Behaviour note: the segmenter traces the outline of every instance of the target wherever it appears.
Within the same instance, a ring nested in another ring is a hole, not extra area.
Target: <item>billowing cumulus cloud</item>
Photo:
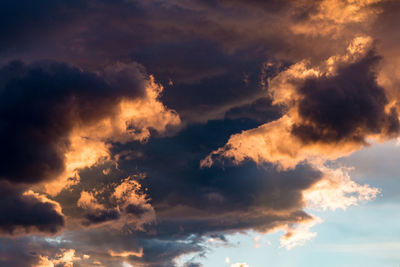
[[[318,235],[311,227],[324,221],[307,211],[346,209],[377,197],[380,190],[351,179],[349,169],[330,163],[366,146],[399,137],[399,35],[395,28],[400,7],[397,1],[386,0],[202,1],[123,0],[119,1],[40,1],[6,1],[0,3],[0,155],[1,212],[0,265],[13,266],[152,266],[200,266],[210,249],[210,239],[227,245],[226,235],[255,230],[258,235],[281,232],[280,245],[288,249],[307,244]],[[244,263],[228,263],[234,266],[249,266]]]

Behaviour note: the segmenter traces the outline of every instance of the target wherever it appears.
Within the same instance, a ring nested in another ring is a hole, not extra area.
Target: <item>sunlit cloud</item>
[[[141,250],[137,252],[133,251],[126,251],[120,252],[116,252],[112,250],[109,251],[110,255],[113,257],[127,257],[132,256],[139,257],[139,258],[143,256],[143,249],[141,249]]]
[[[145,142],[150,136],[150,129],[153,129],[160,133],[164,132],[168,126],[176,126],[180,124],[180,119],[178,115],[175,111],[167,109],[158,99],[164,88],[160,85],[155,83],[153,76],[150,76],[148,81],[146,81],[145,96],[131,100],[122,98],[115,113],[111,113],[105,118],[93,124],[83,125],[78,122],[76,126],[70,135],[69,139],[70,145],[68,150],[65,155],[65,170],[54,182],[46,182],[44,185],[46,192],[52,195],[58,194],[63,188],[67,188],[72,185],[79,183],[79,170],[101,164],[111,159],[110,151],[111,143],[116,142],[124,143],[137,140],[138,141]],[[113,76],[130,74],[132,67],[134,72],[137,64],[128,65],[119,63],[113,67],[106,68],[106,77]]]
[[[251,266],[246,263],[234,263],[229,267],[249,267]]]
[[[270,94],[273,99],[273,103],[287,107],[287,113],[279,119],[262,125],[257,128],[248,130],[231,136],[226,145],[213,152],[199,163],[201,167],[211,167],[215,161],[224,158],[231,159],[236,165],[248,160],[252,160],[259,164],[266,162],[275,164],[284,171],[293,168],[303,162],[309,163],[322,173],[322,178],[307,190],[303,191],[303,197],[307,207],[324,210],[329,209],[334,210],[338,208],[345,209],[352,205],[356,205],[361,201],[369,201],[377,196],[379,190],[368,185],[361,185],[351,180],[346,169],[329,167],[325,165],[326,161],[333,160],[346,156],[368,144],[366,139],[385,140],[396,134],[387,133],[384,123],[379,130],[369,130],[369,126],[357,125],[351,126],[345,135],[330,128],[329,121],[323,122],[313,122],[313,117],[304,111],[302,105],[308,96],[303,94],[301,90],[307,90],[307,80],[330,79],[340,74],[344,66],[354,64],[367,57],[372,45],[371,38],[366,36],[358,36],[350,43],[345,54],[330,57],[318,66],[311,66],[309,62],[303,61],[293,65],[268,81]],[[313,238],[317,235],[308,230],[321,220],[316,218],[300,223],[294,231],[286,229],[286,233],[281,239],[281,245],[289,249],[298,245],[303,245],[305,241]],[[387,108],[383,104],[381,108],[382,116],[391,116]],[[328,101],[324,97],[321,101]],[[313,110],[317,113],[322,111]],[[332,110],[328,112],[336,112]],[[393,118],[397,121],[397,117]]]
[[[322,163],[327,160],[333,160],[351,153],[362,148],[365,144],[364,140],[351,140],[352,136],[333,140],[323,140],[325,134],[329,134],[330,129],[321,129],[321,139],[309,142],[301,139],[294,131],[296,125],[303,124],[307,126],[310,122],[299,113],[299,103],[306,97],[298,92],[306,80],[335,76],[338,68],[345,64],[351,64],[364,56],[371,47],[371,39],[367,37],[356,37],[347,49],[347,53],[342,56],[338,55],[330,57],[319,66],[313,67],[306,61],[299,62],[269,80],[269,93],[272,97],[273,103],[286,106],[288,110],[286,114],[277,120],[232,136],[224,147],[213,152],[201,162],[201,166],[208,167],[212,165],[214,156],[221,156],[233,159],[237,164],[248,158],[258,163],[271,162],[280,165],[283,169],[292,168],[301,162],[307,160],[311,162]],[[365,133],[368,138],[379,137],[374,133]],[[324,125],[319,125],[315,127],[324,127]]]
[[[322,222],[321,218],[315,217],[310,220],[303,222],[294,227],[292,226],[287,226],[285,230],[284,228],[285,234],[281,236],[280,241],[281,247],[285,247],[288,251],[294,247],[298,246],[302,246],[308,241],[316,237],[318,233],[314,232],[310,232],[310,228]]]
[[[194,267],[223,264],[233,267],[257,267],[257,259],[235,258],[227,250],[234,246],[229,236],[240,233],[249,238],[251,253],[264,253],[264,249],[273,249],[269,240],[279,233],[277,254],[296,255],[294,248],[319,241],[317,228],[327,232],[331,224],[315,227],[334,216],[350,216],[344,211],[386,195],[377,178],[370,186],[366,180],[385,168],[376,155],[367,161],[360,158],[357,167],[369,164],[367,178],[344,162],[369,147],[400,139],[400,73],[399,32],[396,27],[400,5],[396,0],[190,1],[135,0],[123,1],[45,1],[39,5],[23,0],[17,4],[7,0],[0,3],[0,143],[0,214],[0,266],[175,266]],[[339,252],[369,250],[375,243],[394,251],[398,246],[396,242],[368,240],[365,244],[352,249],[346,244],[332,244],[325,246]],[[209,255],[222,248],[224,252],[215,264]]]
[[[379,189],[371,187],[367,184],[361,185],[351,180],[347,170],[344,168],[331,169],[326,167],[321,167],[324,174],[324,178],[317,182],[310,188],[304,191],[303,194],[304,200],[308,202],[307,206],[312,209],[331,210],[342,209],[344,210],[353,205],[357,205],[361,202],[366,202],[372,200],[380,193]]]
[[[144,231],[143,225],[154,223],[156,218],[155,212],[149,201],[148,195],[143,191],[141,185],[136,179],[137,177],[133,176],[122,180],[120,183],[115,185],[105,196],[101,194],[105,192],[90,192],[82,191],[79,199],[76,205],[84,210],[86,214],[86,219],[83,223],[91,227],[102,227],[106,226],[121,230],[134,232],[135,231]],[[107,199],[107,207],[101,203],[100,199]]]
[[[65,267],[72,267],[74,266],[74,262],[80,261],[81,259],[80,257],[76,257],[75,254],[75,250],[73,249],[69,249],[60,254],[56,255],[56,257],[49,259],[49,257],[45,256],[40,256],[39,263],[33,266],[36,267],[52,267],[56,266],[61,265]]]
[[[381,9],[376,7],[377,3],[383,2],[386,0],[324,0],[316,2],[316,12],[310,15],[310,17],[304,22],[296,23],[291,26],[292,31],[297,34],[303,34],[316,36],[317,35],[332,35],[338,39],[345,29],[350,24],[358,24],[363,23],[364,27],[369,26],[381,12]],[[299,1],[299,5],[301,5],[301,1]]]

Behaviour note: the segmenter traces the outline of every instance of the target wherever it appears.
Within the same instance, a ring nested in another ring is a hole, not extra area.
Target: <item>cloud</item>
[[[233,159],[237,162],[241,162],[247,158],[260,162],[266,161],[278,164],[284,168],[292,167],[305,160],[325,159],[335,159],[349,154],[367,144],[368,137],[383,140],[397,136],[399,131],[399,123],[396,110],[388,106],[389,102],[384,89],[377,84],[374,68],[379,57],[369,50],[370,42],[368,38],[356,38],[349,46],[345,55],[331,57],[316,67],[310,67],[306,61],[300,62],[283,71],[269,81],[269,91],[273,98],[273,103],[287,106],[288,111],[279,119],[250,130],[232,136],[225,147],[218,149],[201,162],[201,166],[211,166],[214,157],[219,155]]]
[[[190,236],[198,236],[223,232],[241,231],[252,229],[263,232],[280,225],[293,224],[310,218],[308,214],[302,211],[303,203],[302,190],[310,187],[320,179],[320,173],[306,165],[298,167],[294,170],[282,173],[269,165],[259,167],[251,163],[238,166],[226,162],[223,166],[216,166],[210,169],[201,169],[198,165],[199,160],[208,153],[210,145],[215,147],[214,142],[223,143],[225,138],[220,137],[228,136],[232,122],[227,121],[223,124],[217,123],[209,123],[205,129],[202,125],[191,126],[182,131],[178,135],[164,139],[154,139],[145,144],[132,144],[131,151],[139,152],[139,157],[130,157],[120,161],[120,166],[138,166],[139,170],[145,172],[147,177],[141,181],[143,187],[148,188],[148,194],[158,219],[153,227],[147,228],[150,233],[154,230],[158,238],[167,239],[173,236],[179,240],[184,240]],[[199,138],[210,132],[214,133],[219,139],[205,139],[199,143]],[[216,131],[217,126],[226,131]],[[144,247],[144,257],[148,253]],[[174,151],[173,158],[170,151]]]
[[[162,89],[150,78],[146,76],[140,66],[134,63],[130,65],[119,64],[106,68],[102,76],[80,70],[62,63],[43,62],[26,65],[20,62],[14,62],[1,68],[1,88],[2,104],[1,111],[3,150],[0,167],[2,178],[15,183],[21,182],[34,183],[58,179],[54,182],[45,185],[47,192],[57,194],[66,185],[77,182],[76,170],[93,165],[106,159],[110,159],[109,150],[111,141],[125,142],[129,140],[146,140],[149,136],[149,129],[152,128],[159,132],[165,131],[168,125],[176,125],[180,122],[177,114],[165,108],[157,99]]]
[[[0,211],[2,215],[0,222],[0,231],[4,234],[12,235],[13,234],[38,233],[43,232],[43,233],[54,234],[63,228],[65,222],[65,218],[60,204],[50,199],[43,195],[36,193],[31,190],[24,191],[20,188],[14,186],[6,182],[1,182],[0,196],[1,202]]]
[[[93,227],[104,227],[106,226],[117,229],[128,229],[131,231],[144,230],[143,226],[155,222],[155,212],[149,201],[148,197],[135,177],[129,177],[117,183],[109,190],[103,190],[100,192],[87,192],[83,190],[80,194],[80,197],[77,202],[77,206],[83,209],[85,219],[82,224]]]
[[[34,265],[34,267],[53,267],[61,264],[65,267],[73,267],[75,261],[80,261],[81,259],[80,257],[76,257],[75,255],[75,251],[74,249],[65,250],[62,254],[56,255],[56,257],[52,259],[47,258],[49,257],[40,256],[38,264]]]
[[[92,219],[89,224],[71,226],[62,236],[63,244],[81,244],[73,247],[80,255],[85,254],[107,266],[122,261],[121,257],[112,257],[109,250],[129,256],[122,258],[126,263],[134,264],[144,263],[156,266],[173,266],[177,258],[188,253],[200,256],[207,252],[208,238],[217,238],[225,243],[224,234],[253,229],[263,233],[279,226],[290,225],[309,220],[311,216],[304,212],[303,190],[309,188],[321,178],[321,173],[307,165],[299,166],[294,170],[280,172],[271,165],[259,166],[253,163],[237,166],[228,162],[223,165],[205,169],[199,168],[198,162],[213,148],[223,144],[230,134],[241,129],[245,124],[240,120],[234,121],[227,120],[209,123],[205,126],[200,124],[189,126],[176,135],[150,139],[147,143],[133,142],[113,147],[113,153],[119,154],[118,169],[111,167],[110,172],[104,175],[100,166],[80,172],[80,183],[61,193],[56,199],[66,208],[64,212],[71,222],[87,222]],[[120,180],[119,174],[136,172],[147,174]],[[114,211],[119,216],[107,217],[108,211]],[[141,257],[125,254],[131,252],[141,252]],[[204,138],[212,132],[216,138]],[[120,154],[127,150],[129,154]]]
[[[104,209],[104,207],[103,205],[98,203],[96,199],[92,193],[84,191],[83,192],[82,190],[81,195],[77,203],[78,207],[82,207],[82,208],[91,210]]]
[[[16,7],[7,0],[4,4],[4,17],[7,21],[7,30],[12,32],[3,36],[12,36],[22,32],[18,29],[23,28],[40,38],[29,38],[28,34],[6,41],[15,48],[6,52],[4,58],[10,59],[22,56],[26,60],[49,58],[68,63],[85,69],[98,70],[116,61],[137,61],[144,65],[160,81],[167,87],[164,97],[167,106],[176,109],[184,120],[199,122],[223,117],[225,112],[235,107],[250,104],[260,98],[260,91],[256,82],[260,76],[256,73],[264,61],[276,57],[290,62],[306,55],[319,53],[318,58],[337,50],[335,44],[347,41],[339,38],[328,44],[317,38],[312,38],[313,42],[306,41],[311,37],[294,32],[292,26],[303,23],[309,26],[321,25],[322,18],[310,19],[314,15],[325,12],[321,6],[326,2],[330,5],[336,1],[215,1],[186,3],[179,1],[171,1],[162,4],[158,1],[125,1],[111,2],[96,0],[89,4],[77,0],[67,4],[58,1],[33,7],[29,4],[21,5],[32,10],[31,16],[21,18]],[[357,14],[358,4],[345,2],[343,6]],[[374,10],[370,3],[363,9]],[[329,21],[324,20],[324,25],[334,25]],[[54,35],[54,25],[60,25]],[[173,86],[167,86],[169,80],[173,80]],[[315,51],[314,44],[321,48]],[[330,36],[318,37],[324,39]],[[23,47],[21,54],[21,42]]]
[[[232,266],[230,267],[248,267],[251,266],[246,263],[234,263],[230,265]]]
[[[79,182],[79,170],[109,161],[113,162],[110,151],[113,142],[125,143],[134,140],[144,142],[150,137],[150,131],[161,134],[167,131],[169,126],[180,124],[179,116],[173,111],[166,108],[158,99],[163,87],[156,84],[153,78],[145,74],[143,68],[136,63],[128,64],[119,63],[108,67],[99,74],[83,71],[63,63],[51,62],[39,62],[28,64],[16,61],[2,67],[0,71],[0,93],[2,97],[0,115],[3,151],[0,166],[2,183],[9,192],[2,194],[3,202],[10,204],[2,207],[5,215],[1,224],[2,231],[9,234],[40,232],[54,234],[64,227],[65,219],[60,205],[43,194],[34,193],[29,186],[55,196],[63,189]],[[104,221],[120,219],[120,211],[111,209],[102,209],[89,192],[85,192],[79,202],[80,206],[97,212],[86,213],[87,221],[99,223]],[[151,221],[154,216],[147,213],[151,206],[144,208],[137,203],[132,203],[132,199],[123,200],[124,219],[129,221],[128,217],[140,218],[144,221]]]
[[[5,215],[1,232],[14,238],[0,238],[0,265],[19,266],[78,264],[82,266],[116,266],[125,265],[174,266],[178,258],[189,253],[195,255],[186,266],[198,266],[197,261],[209,251],[209,238],[218,238],[223,244],[227,234],[252,230],[261,233],[282,230],[281,245],[290,248],[303,244],[317,235],[310,228],[321,221],[305,208],[328,210],[343,209],[374,198],[380,193],[377,189],[351,181],[347,168],[339,168],[330,162],[371,144],[397,137],[399,129],[398,32],[394,26],[398,18],[399,3],[391,0],[355,1],[351,0],[235,1],[142,1],[43,1],[39,3],[7,1],[0,2],[0,125],[2,153],[0,157],[0,184],[4,184],[3,202],[12,204],[0,207]]]
[[[326,167],[321,167],[325,177],[309,188],[303,191],[304,200],[308,202],[308,207],[312,208],[325,210],[329,209],[332,210],[341,209],[345,210],[348,206],[356,205],[360,202],[364,202],[372,200],[380,193],[379,189],[371,187],[367,185],[361,185],[350,179],[349,170],[342,168],[331,169]]]
[[[377,84],[376,79],[376,75],[373,71],[373,68],[379,59],[373,52],[369,52],[364,58],[348,66],[340,68],[334,77],[322,77],[314,79],[308,79],[305,83],[299,90],[300,100],[297,107],[299,117],[303,120],[292,127],[292,134],[300,138],[303,143],[327,142],[337,142],[341,140],[357,143],[365,143],[366,136],[375,135],[381,135],[391,137],[396,136],[399,132],[399,125],[397,111],[394,109],[385,110],[388,102],[384,89]]]
[[[183,266],[186,267],[199,267],[204,266],[200,263],[188,262],[190,263],[187,263]]]
[[[298,246],[302,246],[308,241],[316,237],[318,233],[314,232],[310,232],[310,228],[322,222],[321,218],[315,217],[309,220],[299,223],[296,227],[287,225],[288,226],[283,227],[285,234],[281,236],[280,240],[281,246],[286,248],[288,251],[294,247]]]
[[[321,179],[302,192],[308,207],[326,209],[346,208],[359,202],[370,200],[376,197],[380,191],[367,185],[360,185],[351,180],[346,169],[328,167],[324,162],[346,156],[368,144],[368,140],[374,139],[378,141],[386,140],[397,136],[399,131],[399,122],[396,110],[390,107],[384,88],[379,86],[376,79],[377,75],[375,71],[376,63],[379,59],[371,48],[371,39],[367,37],[357,37],[348,46],[346,54],[332,56],[317,66],[311,67],[309,62],[303,61],[295,64],[268,80],[269,88],[273,103],[286,106],[286,112],[281,118],[231,136],[225,146],[219,148],[200,161],[200,167],[210,167],[218,161],[232,160],[235,165],[251,160],[261,165],[267,162],[274,164],[284,172],[306,162],[322,173]],[[297,232],[286,229],[286,233],[281,239],[281,245],[290,248],[314,237],[316,233],[309,233],[306,219],[300,225]]]
[[[131,251],[116,252],[112,250],[109,251],[111,256],[114,257],[127,257],[132,256],[139,257],[139,258],[143,256],[143,250],[142,248],[139,252]]]

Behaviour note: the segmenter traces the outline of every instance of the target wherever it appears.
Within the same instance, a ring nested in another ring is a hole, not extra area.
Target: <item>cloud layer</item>
[[[195,255],[185,266],[198,266],[209,250],[208,238],[226,244],[225,235],[252,230],[265,234],[282,230],[281,245],[289,250],[316,237],[311,227],[324,220],[305,211],[312,209],[343,209],[375,198],[380,190],[351,179],[348,169],[331,163],[375,142],[382,142],[399,137],[399,35],[395,28],[400,6],[395,0],[370,0],[218,1],[106,0],[83,1],[6,1],[0,2],[0,143],[2,150],[0,158],[1,211],[0,266],[119,266],[123,263],[142,266],[177,266],[181,256]],[[247,263],[235,263],[231,266],[247,266]]]

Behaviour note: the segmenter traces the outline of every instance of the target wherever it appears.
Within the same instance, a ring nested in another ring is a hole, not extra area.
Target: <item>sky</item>
[[[135,266],[142,267],[321,267],[398,267],[400,263],[400,163],[400,48],[400,1],[395,0],[2,0],[0,7],[0,267],[35,267]]]

